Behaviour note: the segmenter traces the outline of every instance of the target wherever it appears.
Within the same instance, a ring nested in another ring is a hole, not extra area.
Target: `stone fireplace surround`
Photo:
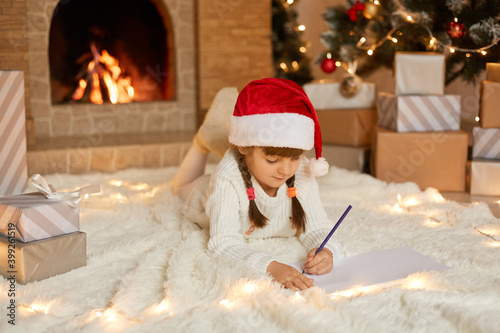
[[[218,89],[227,86],[234,86],[240,89],[251,79],[272,76],[272,59],[270,43],[270,0],[255,3],[238,0],[150,0],[169,14],[173,32],[173,40],[175,51],[176,99],[168,101],[137,103],[117,105],[52,105],[50,98],[50,76],[48,56],[48,43],[51,19],[59,0],[5,0],[0,13],[7,20],[0,24],[0,42],[7,46],[0,51],[0,69],[24,70],[25,79],[28,141],[28,163],[29,173],[83,173],[95,171],[110,171],[133,167],[160,167],[179,164],[188,148],[193,134]]]
[[[26,0],[29,71],[29,91],[36,143],[29,148],[28,159],[30,173],[52,173],[56,172],[81,173],[93,171],[109,171],[132,167],[159,167],[178,164],[186,149],[195,126],[195,68],[194,1],[178,0],[157,0],[156,6],[161,16],[172,23],[175,48],[176,99],[169,101],[162,101],[122,104],[78,104],[52,105],[51,100],[49,61],[48,57],[50,24],[56,6],[70,0]],[[161,78],[163,73],[150,73]]]

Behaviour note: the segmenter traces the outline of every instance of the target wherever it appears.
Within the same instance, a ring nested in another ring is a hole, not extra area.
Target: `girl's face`
[[[286,181],[294,175],[299,167],[302,156],[294,157],[282,157],[275,155],[266,155],[262,149],[258,147],[237,147],[241,154],[245,156],[245,161],[250,172],[255,178],[266,193],[270,196],[275,196],[279,187],[283,185]]]

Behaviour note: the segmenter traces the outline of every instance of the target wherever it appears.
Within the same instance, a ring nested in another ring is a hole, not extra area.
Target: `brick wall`
[[[271,17],[271,0],[259,1],[231,0],[216,0],[210,1],[198,0],[198,67],[199,100],[198,123],[202,120],[205,113],[218,90],[228,86],[235,86],[240,90],[251,80],[272,76]]]

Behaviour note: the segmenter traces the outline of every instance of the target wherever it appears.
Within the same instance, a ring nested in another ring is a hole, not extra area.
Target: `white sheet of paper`
[[[413,273],[424,271],[443,271],[451,268],[407,247],[401,247],[399,248],[387,249],[366,253],[356,255],[336,261],[334,267],[330,273],[322,275],[306,275],[314,280],[314,285],[325,290],[328,293],[355,288],[370,286],[396,280],[402,279]],[[302,272],[303,263],[295,263],[291,265]]]

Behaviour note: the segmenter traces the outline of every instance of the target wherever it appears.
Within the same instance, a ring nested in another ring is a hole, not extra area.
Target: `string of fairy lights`
[[[435,37],[430,29],[426,27],[425,29],[429,35],[429,43],[428,48],[435,51],[437,44],[450,53],[460,52],[465,53],[465,57],[470,57],[474,53],[485,55],[488,55],[488,50],[496,45],[500,40],[500,38],[495,38],[490,44],[474,49],[457,47],[451,44],[445,44]],[[393,36],[395,32],[402,34],[397,27],[393,27],[385,36],[378,41],[369,45],[366,45],[367,39],[362,36],[356,45],[359,49],[367,51],[367,55],[372,56],[375,50],[387,41],[391,41],[395,44],[398,44],[398,39]],[[416,23],[415,14],[402,11],[398,11],[392,15],[398,15],[406,19],[407,22]],[[374,0],[373,4],[379,7],[380,3],[378,0]],[[455,16],[454,22],[459,22]]]
[[[429,28],[425,27],[429,37],[428,50],[436,50],[438,46],[442,48],[445,53],[453,53],[460,52],[465,54],[468,59],[473,54],[480,54],[484,56],[488,55],[488,50],[498,44],[500,37],[496,38],[489,44],[476,49],[464,48],[445,43],[436,38]],[[398,39],[395,34],[401,37],[402,33],[397,27],[393,27],[386,35],[379,40],[368,44],[368,40],[365,36],[360,38],[356,45],[358,49],[366,51],[368,56],[372,56],[376,50],[386,42],[390,41],[397,45]],[[290,13],[288,9],[294,2],[294,0],[281,0],[287,16],[293,27],[293,31],[298,34],[300,32],[305,31],[306,27],[302,24],[298,24],[295,19]],[[408,22],[413,23],[417,23],[416,17],[421,14],[409,13],[405,11],[397,11],[391,15],[398,15],[404,18]],[[297,61],[293,61],[290,65],[282,61],[279,66],[284,72],[296,71],[301,67]],[[370,10],[374,13],[379,9],[375,9],[380,5],[380,0],[366,2],[375,7]],[[306,53],[308,49],[307,42],[299,48],[299,52]],[[335,63],[335,67],[345,67],[343,63],[337,60]],[[326,56],[327,60],[332,58],[332,54],[327,51]],[[459,20],[455,17],[454,21],[456,24]]]

